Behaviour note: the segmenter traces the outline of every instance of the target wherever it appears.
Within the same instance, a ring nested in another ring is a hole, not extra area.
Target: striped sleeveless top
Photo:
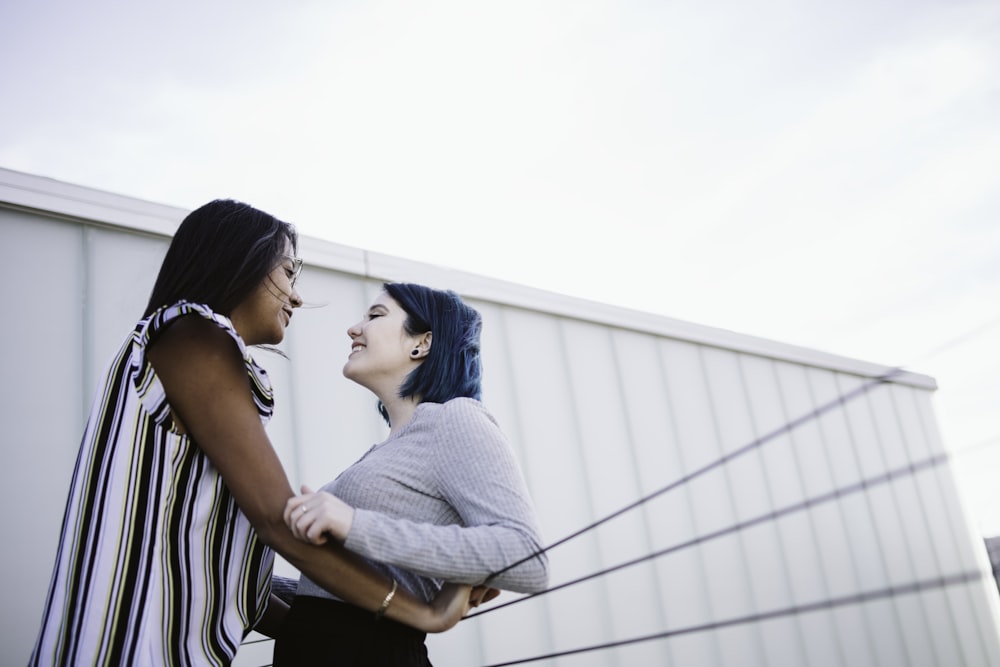
[[[139,322],[114,358],[92,408],[74,470],[56,560],[40,629],[29,665],[230,665],[241,641],[265,611],[274,553],[260,541],[208,458],[191,438],[174,431],[164,390],[146,357],[147,344],[159,329],[180,316],[203,316],[229,333],[243,357],[249,380],[248,389],[265,424],[273,412],[273,395],[267,372],[255,363],[229,319],[202,305],[179,301]]]

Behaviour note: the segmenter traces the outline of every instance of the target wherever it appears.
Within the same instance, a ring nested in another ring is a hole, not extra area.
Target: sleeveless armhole
[[[160,308],[151,315],[138,323],[131,337],[131,373],[136,392],[144,408],[158,425],[174,429],[167,398],[161,383],[146,355],[150,341],[167,326],[181,317],[192,315],[200,316],[214,323],[229,334],[236,344],[246,367],[249,381],[249,387],[262,422],[266,424],[273,413],[274,402],[271,384],[266,371],[256,363],[229,318],[213,311],[205,305],[182,301],[173,305]]]

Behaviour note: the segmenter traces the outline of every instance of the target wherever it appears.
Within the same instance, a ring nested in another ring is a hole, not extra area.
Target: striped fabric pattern
[[[177,318],[188,315],[205,317],[229,333],[243,356],[253,398],[263,423],[273,414],[273,396],[267,372],[255,363],[229,319],[202,305],[183,302],[162,309],[138,323],[112,361],[101,390],[95,398],[74,471],[53,574],[31,665],[229,665],[245,635],[265,610],[274,553],[260,542],[209,459],[190,437],[175,432],[164,390],[145,355],[150,340],[160,328]]]

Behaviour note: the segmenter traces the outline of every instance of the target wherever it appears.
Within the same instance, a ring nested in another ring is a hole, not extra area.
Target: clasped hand
[[[303,541],[318,545],[324,544],[331,538],[341,542],[345,540],[353,521],[354,509],[335,496],[326,492],[314,492],[304,484],[301,488],[301,495],[292,497],[287,501],[283,515],[284,521],[295,537]]]
[[[283,517],[286,524],[296,538],[320,546],[332,538],[343,543],[349,531],[354,517],[354,508],[335,496],[326,492],[314,492],[304,484],[301,488],[301,495],[290,498],[286,503]],[[497,589],[483,585],[474,586],[452,583],[444,586],[432,604],[441,616],[451,619],[441,630],[449,628],[472,609],[497,597],[501,592]]]

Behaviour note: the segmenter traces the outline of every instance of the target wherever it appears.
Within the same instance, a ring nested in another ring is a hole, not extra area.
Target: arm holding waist
[[[160,335],[148,354],[167,396],[178,427],[187,431],[219,472],[232,495],[262,541],[314,581],[336,595],[364,609],[377,610],[393,584],[339,544],[317,546],[295,539],[281,517],[286,503],[294,495],[283,468],[267,436],[249,391],[246,368],[236,345],[226,332],[199,317],[183,317]],[[432,608],[402,590],[397,593],[385,616],[428,632],[441,632],[455,625],[467,609],[468,589],[455,587],[444,589]]]

